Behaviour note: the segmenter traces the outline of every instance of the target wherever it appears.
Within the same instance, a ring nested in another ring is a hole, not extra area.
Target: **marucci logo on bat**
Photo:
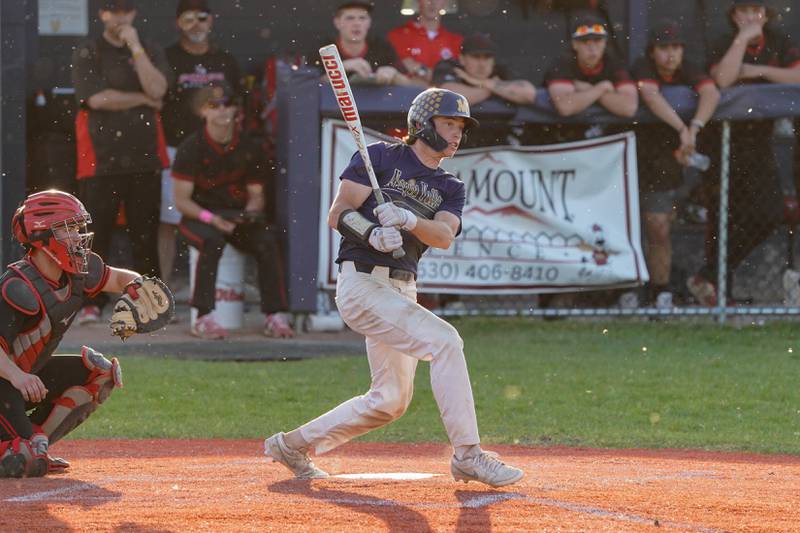
[[[345,73],[338,68],[338,63],[334,56],[322,56],[323,63],[333,88],[341,110],[345,120],[349,121],[358,119],[358,114],[346,89]]]

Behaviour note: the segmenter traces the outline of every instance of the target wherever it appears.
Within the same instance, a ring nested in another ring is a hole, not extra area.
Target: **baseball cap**
[[[663,19],[654,25],[649,32],[648,41],[648,46],[651,47],[659,45],[678,44],[685,44],[685,39],[681,27],[676,21],[669,19]]]
[[[474,33],[464,38],[461,48],[461,54],[477,54],[482,53],[487,54],[496,55],[497,51],[497,45],[493,42],[488,34],[480,33]]]
[[[238,105],[238,100],[230,84],[224,80],[219,80],[213,82],[206,86],[198,89],[192,100],[192,106],[195,111],[199,111],[203,106],[211,102],[214,102],[226,105]]]
[[[176,10],[176,17],[179,17],[183,12],[188,11],[197,11],[201,12],[210,13],[211,11],[207,0],[179,0]]]
[[[738,6],[760,6],[767,7],[765,0],[731,0],[731,9],[732,9]]]
[[[119,12],[129,12],[137,9],[137,2],[134,0],[104,0],[101,4],[99,9],[104,11]]]
[[[573,40],[585,40],[602,38],[604,39],[608,37],[608,32],[604,21],[598,17],[592,14],[585,14],[576,18],[572,27],[571,36]]]
[[[337,15],[342,9],[353,8],[358,8],[365,9],[369,13],[371,13],[374,7],[372,2],[363,0],[351,0],[343,2],[337,6],[336,11]]]

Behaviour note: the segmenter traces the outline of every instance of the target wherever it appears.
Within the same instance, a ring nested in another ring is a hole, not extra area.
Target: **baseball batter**
[[[84,346],[80,355],[52,355],[84,302],[101,292],[123,293],[114,306],[111,325],[112,333],[125,337],[136,332],[151,331],[167,323],[174,308],[173,296],[160,281],[141,277],[135,272],[108,266],[90,249],[93,233],[86,232],[91,217],[78,199],[65,192],[50,190],[30,195],[16,211],[12,220],[13,236],[29,251],[24,258],[10,265],[0,278],[0,477],[37,477],[67,468],[69,462],[49,456],[49,446],[77,427],[107,399],[115,387],[122,387],[121,370],[116,358],[109,360],[91,348]]]
[[[324,478],[328,475],[310,461],[308,451],[320,454],[396,419],[405,412],[412,398],[415,371],[419,359],[431,362],[431,386],[449,439],[454,449],[450,470],[455,480],[478,481],[494,486],[510,485],[523,477],[523,471],[500,462],[496,454],[481,449],[473,398],[463,347],[463,342],[455,328],[416,303],[416,275],[419,258],[430,246],[447,249],[460,231],[465,196],[464,183],[439,167],[441,160],[454,155],[469,128],[477,126],[464,96],[447,90],[434,88],[417,95],[408,113],[408,137],[400,144],[377,143],[367,147],[383,194],[393,201],[378,206],[373,196],[363,160],[357,152],[341,176],[341,184],[328,216],[328,223],[342,235],[338,258],[337,306],[346,325],[365,336],[372,382],[368,393],[357,396],[289,433],[278,433],[265,440],[265,454],[290,469],[299,478]],[[402,246],[406,255],[396,260],[391,253]]]

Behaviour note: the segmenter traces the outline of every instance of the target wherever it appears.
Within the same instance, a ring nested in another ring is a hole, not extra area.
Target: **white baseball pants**
[[[388,267],[376,267],[371,274],[357,272],[353,263],[347,260],[338,276],[336,303],[344,322],[353,330],[365,336],[371,375],[370,389],[366,394],[352,398],[299,428],[303,438],[317,454],[326,452],[354,438],[384,425],[402,416],[412,399],[416,363],[421,360],[431,361],[431,385],[449,440],[454,447],[476,445],[480,442],[472,392],[463,350],[463,342],[455,328],[416,303],[416,282],[390,279]]]

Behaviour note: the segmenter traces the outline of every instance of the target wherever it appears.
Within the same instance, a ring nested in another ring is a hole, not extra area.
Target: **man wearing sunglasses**
[[[191,134],[179,146],[172,169],[176,206],[182,217],[179,227],[182,234],[199,253],[191,304],[197,311],[197,319],[191,330],[192,335],[205,339],[225,339],[229,333],[214,318],[216,276],[219,262],[226,242],[254,257],[257,265],[262,310],[265,315],[263,334],[272,337],[291,337],[294,333],[281,311],[285,310],[286,302],[280,271],[276,266],[281,264],[276,233],[267,226],[264,215],[265,196],[264,189],[272,184],[275,165],[267,160],[260,145],[245,135],[241,135],[237,119],[238,101],[230,85],[223,81],[198,90],[195,95],[194,107],[205,122],[205,127]]]
[[[161,170],[168,165],[159,112],[172,75],[163,52],[155,43],[140,40],[134,21],[137,15],[136,0],[105,0],[97,14],[104,27],[102,36],[82,44],[75,49],[72,58],[72,80],[79,109],[76,119],[76,136],[78,156],[77,173],[81,198],[95,220],[94,250],[103,255],[108,255],[113,231],[120,207],[124,203],[128,235],[131,242],[134,269],[145,275],[159,275],[157,240],[161,192]],[[99,321],[105,297],[88,302],[76,319],[79,324]]]
[[[214,18],[207,0],[179,0],[176,11],[176,28],[178,32],[178,41],[166,49],[166,56],[177,83],[167,93],[163,112],[164,130],[170,162],[174,160],[176,148],[185,137],[203,128],[203,119],[192,110],[192,100],[199,88],[207,86],[212,82],[225,81],[238,93],[240,81],[240,70],[236,59],[229,53],[219,48],[210,41]],[[175,206],[170,169],[166,169],[162,175],[162,196],[158,242],[161,273],[167,283],[173,270],[176,244],[176,229],[181,217]]]
[[[602,106],[612,113],[624,117],[633,117],[639,104],[636,87],[622,63],[610,54],[607,49],[608,33],[602,20],[592,14],[579,16],[572,28],[571,50],[552,65],[545,76],[545,82],[554,106],[561,116],[571,116],[580,113],[596,103]],[[585,126],[567,136],[573,138],[558,138],[559,141],[575,140],[601,134],[604,130],[598,126],[587,129]]]

